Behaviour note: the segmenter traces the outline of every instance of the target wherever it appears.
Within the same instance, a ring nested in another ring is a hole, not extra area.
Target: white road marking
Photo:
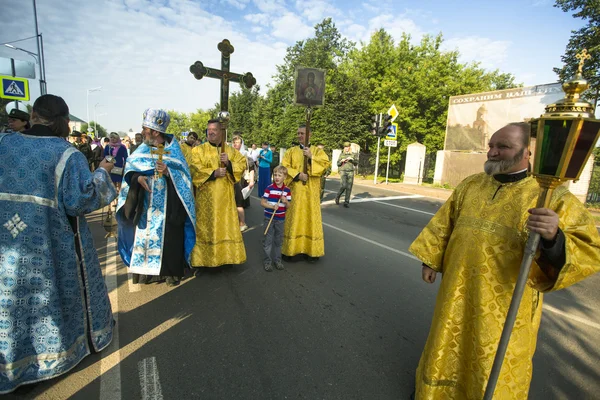
[[[128,272],[128,286],[129,292],[136,292],[141,291],[141,285],[139,284],[134,284],[133,281],[132,273]]]
[[[409,199],[420,198],[424,197],[420,195],[405,195],[403,196],[393,196],[385,197],[371,198],[355,197],[351,198],[351,203],[375,202],[380,202],[383,200],[388,200],[386,201],[395,200]],[[330,200],[320,203],[323,205],[335,204],[335,200]],[[382,203],[380,204],[391,205],[386,203]]]
[[[119,329],[118,318],[119,314],[118,305],[117,268],[117,253],[116,238],[108,238],[106,248],[105,277],[105,281],[107,288],[115,322],[115,326],[113,330],[113,338],[111,344],[102,352],[103,356],[100,362],[100,400],[116,400],[121,399],[121,379],[119,349]],[[108,356],[112,354],[117,354],[117,362],[111,361]]]
[[[436,214],[420,210],[402,206],[397,205],[393,204],[386,203],[382,201],[375,201],[376,203],[394,207],[404,209],[415,212],[422,213],[427,215],[431,215],[432,216]],[[418,197],[422,197],[424,196],[420,196]]]
[[[571,315],[568,313],[547,304],[543,304],[543,309],[553,313],[557,314],[566,318],[580,323],[598,330],[600,330],[600,324],[594,322],[584,318],[577,316]]]
[[[404,252],[388,246],[384,245],[380,243],[353,233],[347,231],[332,225],[323,222],[323,226],[327,226],[328,227],[339,231],[351,236],[367,242],[369,243],[388,250],[404,256],[415,260],[420,261],[416,257],[411,254]]]
[[[155,356],[154,357],[146,358],[138,362],[138,367],[141,389],[141,398],[144,400],[162,400],[163,398],[159,377]]]

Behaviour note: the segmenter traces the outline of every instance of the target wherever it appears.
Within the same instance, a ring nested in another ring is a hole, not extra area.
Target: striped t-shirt
[[[269,203],[273,204],[277,204],[277,203],[284,192],[287,198],[288,202],[291,202],[291,190],[284,185],[281,187],[277,187],[275,183],[273,183],[266,188],[263,196]],[[285,220],[286,209],[285,204],[280,200],[278,210],[268,209],[264,209],[264,216],[270,219],[274,211],[275,212],[274,220]]]

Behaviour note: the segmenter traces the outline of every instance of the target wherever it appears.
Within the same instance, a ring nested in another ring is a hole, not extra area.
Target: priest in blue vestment
[[[195,243],[195,209],[190,172],[186,160],[178,142],[172,135],[165,133],[171,119],[166,111],[157,109],[148,109],[144,112],[142,133],[145,141],[128,158],[117,206],[118,236],[119,252],[123,261],[129,268],[134,283],[147,283],[165,281],[168,286],[178,285],[190,260],[190,255]]]
[[[109,204],[118,195],[109,175],[113,164],[103,160],[95,172],[91,174],[86,157],[65,139],[69,132],[69,108],[61,97],[44,94],[35,101],[31,117],[32,127],[24,132],[0,134],[0,293],[0,394],[9,393],[21,385],[49,379],[71,370],[88,354],[102,350],[111,343],[113,332],[113,316],[94,243],[84,215]]]

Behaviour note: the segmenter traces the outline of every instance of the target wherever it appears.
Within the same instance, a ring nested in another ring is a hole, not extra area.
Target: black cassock
[[[184,229],[187,213],[178,195],[170,177],[164,176],[167,186],[167,205],[162,260],[160,274],[159,276],[149,275],[133,274],[133,283],[148,283],[161,281],[168,277],[179,278],[183,277],[187,264],[184,253]],[[130,187],[126,201],[123,207],[123,217],[137,226],[141,218],[146,216],[143,212],[144,199],[146,192],[144,188],[138,183],[138,177],[144,175],[139,173],[134,173],[131,178]]]

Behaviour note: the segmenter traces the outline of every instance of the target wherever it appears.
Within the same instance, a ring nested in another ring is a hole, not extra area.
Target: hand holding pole
[[[265,230],[263,235],[266,235],[269,229],[275,215],[279,207],[279,205],[283,196],[282,194],[279,199],[276,205],[277,206],[276,209],[274,209],[268,224]]]

